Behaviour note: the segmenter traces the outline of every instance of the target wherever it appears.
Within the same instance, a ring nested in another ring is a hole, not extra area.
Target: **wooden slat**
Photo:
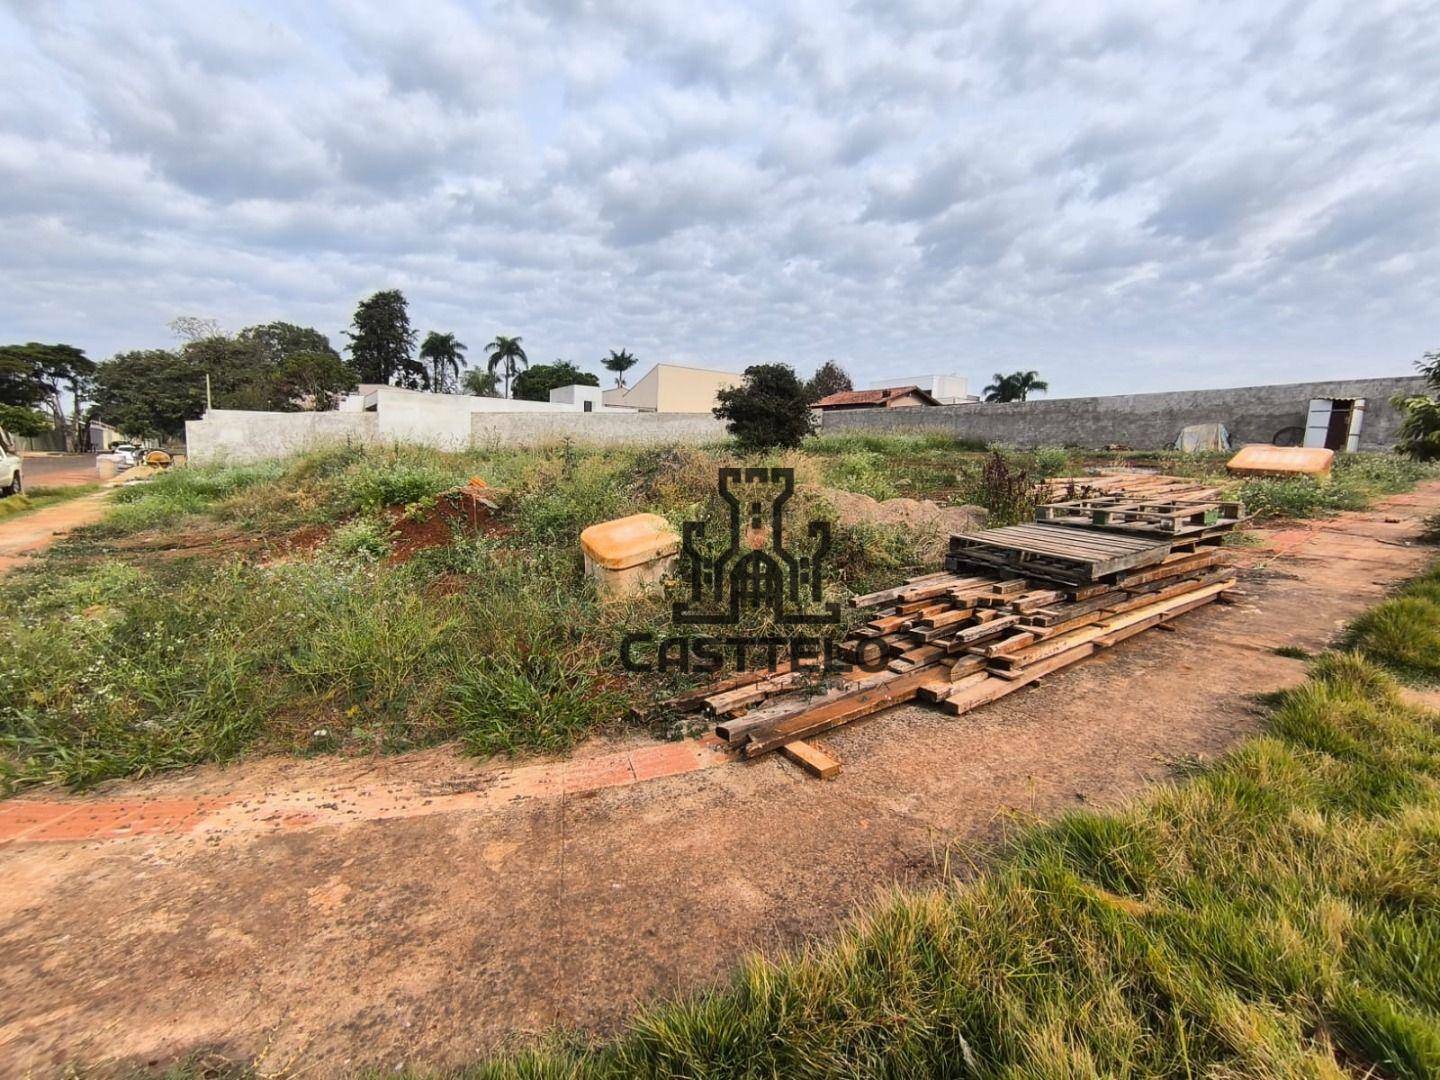
[[[920,686],[934,679],[938,665],[926,665],[870,686],[860,691],[805,710],[763,730],[752,732],[744,750],[746,757],[754,757],[792,741],[838,726],[915,697]]]
[[[813,744],[800,740],[795,740],[780,747],[781,752],[790,760],[801,766],[809,774],[823,780],[833,779],[840,774],[842,766],[840,761]]]

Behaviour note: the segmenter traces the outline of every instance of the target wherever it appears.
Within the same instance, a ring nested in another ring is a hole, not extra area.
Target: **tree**
[[[1425,379],[1430,394],[1413,396],[1399,395],[1392,398],[1392,404],[1403,414],[1397,449],[1418,460],[1427,461],[1440,460],[1440,393],[1440,350],[1425,353],[1416,364],[1417,369]]]
[[[1039,393],[1048,391],[1048,383],[1040,379],[1036,371],[1019,371],[1006,375],[995,373],[992,383],[984,388],[985,401],[994,403],[1027,401],[1028,393]]]
[[[498,378],[495,372],[478,368],[465,371],[460,381],[460,387],[464,393],[479,397],[498,397]]]
[[[50,413],[52,429],[61,433],[67,450],[77,450],[83,440],[81,400],[89,393],[89,381],[97,366],[80,349],[67,344],[30,343],[0,347],[0,403],[27,407],[42,406]],[[66,413],[67,398],[70,404],[69,418]]]
[[[493,373],[499,368],[503,372],[505,383],[505,397],[510,397],[510,383],[518,368],[528,366],[528,358],[521,344],[521,337],[507,337],[498,335],[486,347],[488,359],[487,366],[489,371]]]
[[[623,348],[619,351],[611,350],[608,356],[602,360],[602,365],[608,370],[616,374],[616,388],[625,388],[625,372],[634,367],[639,360]]]
[[[93,414],[132,437],[179,438],[183,433],[185,420],[198,418],[205,412],[204,378],[192,364],[176,352],[156,349],[122,353],[96,366],[93,392]]]
[[[557,359],[554,363],[532,366],[514,378],[513,397],[521,400],[548,401],[550,390],[568,385],[599,386],[599,380],[594,374],[583,371],[568,361]]]
[[[334,351],[301,352],[290,353],[281,363],[275,373],[274,384],[275,396],[286,403],[287,409],[302,409],[316,411],[330,411],[336,408],[340,397],[356,388],[357,381],[353,372]]]
[[[212,318],[196,316],[176,316],[166,325],[176,337],[184,341],[189,342],[210,338],[225,336],[218,321]]]
[[[465,364],[464,355],[467,347],[457,339],[453,333],[442,333],[430,331],[420,347],[420,357],[430,364],[431,387],[438,393],[451,393],[455,387],[461,369]]]
[[[23,406],[0,403],[0,431],[13,436],[28,437],[36,437],[44,435],[54,430],[52,419],[43,413]]]
[[[788,364],[763,364],[746,368],[742,386],[723,389],[717,395],[719,403],[713,410],[715,417],[729,421],[728,430],[744,449],[762,449],[772,447],[797,447],[804,437],[813,433],[814,424],[805,387]]]
[[[344,333],[351,343],[348,347],[351,366],[359,382],[394,385],[410,389],[429,389],[429,376],[423,364],[414,358],[415,334],[410,325],[406,299],[400,290],[383,290],[359,303],[352,320],[352,330]]]
[[[834,360],[828,360],[818,368],[806,385],[807,400],[812,403],[832,394],[852,390],[853,386],[850,376]]]
[[[298,353],[320,353],[340,356],[332,347],[327,336],[315,329],[281,321],[276,321],[244,328],[234,336],[237,341],[253,344],[268,363],[278,368],[286,359]]]
[[[214,407],[224,409],[265,410],[279,407],[274,386],[275,365],[269,361],[262,343],[256,340],[215,336],[188,341],[179,349],[179,356],[186,368],[184,378],[200,387],[203,395],[208,375],[210,394]]]

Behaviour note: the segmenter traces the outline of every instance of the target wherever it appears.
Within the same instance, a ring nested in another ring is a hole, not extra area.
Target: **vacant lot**
[[[1260,724],[1253,694],[1299,681],[1305,665],[1273,649],[1317,650],[1426,557],[1411,544],[1440,497],[1429,484],[1379,510],[1268,531],[1235,552],[1248,567],[1243,605],[1188,616],[1173,634],[1135,642],[960,722],[920,709],[901,709],[834,734],[827,742],[847,763],[840,783],[809,782],[779,760],[698,769],[665,779],[606,779],[616,755],[635,761],[658,743],[616,721],[569,766],[463,759],[441,749],[390,757],[267,759],[224,771],[206,767],[158,780],[107,784],[100,802],[32,796],[1,805],[41,814],[53,803],[82,807],[83,822],[116,800],[144,798],[156,809],[208,799],[225,803],[216,831],[0,846],[7,888],[0,910],[0,948],[15,961],[0,973],[0,1043],[23,1064],[49,1068],[70,1060],[172,1060],[202,1046],[315,1075],[345,1075],[354,1065],[457,1064],[560,1024],[591,1035],[619,1029],[639,1004],[725,978],[740,955],[833,932],[844,915],[885,883],[920,885],[964,876],[1016,820],[1114,803],[1229,747]],[[57,581],[92,572],[107,547],[158,590],[206,574],[266,575],[296,564],[350,574],[358,559],[333,553],[336,521],[365,520],[365,510],[333,512],[298,479],[269,506],[263,477],[153,521],[89,535],[59,554]],[[715,1005],[713,1029],[672,1011],[594,1064],[624,1071],[707,1071],[706,1033],[776,1018],[755,985]],[[894,1049],[881,1027],[813,1024],[815,1043],[775,1043],[773,1061],[735,1034],[748,1062],[765,1072],[814,1051],[817,1068],[850,1060],[926,1061],[933,1026],[887,983],[874,983],[897,1025],[915,1015],[914,1040]],[[565,468],[563,452],[522,466],[509,483],[520,494],[500,524],[515,531],[485,540],[511,549],[536,526],[528,515],[565,488],[525,487],[522,469]],[[417,573],[424,548],[400,562],[375,554],[359,564],[380,575]],[[558,597],[585,597],[574,562],[556,577]],[[815,1010],[851,1015],[838,997],[787,998]],[[134,505],[153,514],[152,495],[184,505],[187,489],[160,487]],[[263,714],[249,747],[264,745],[275,719]],[[447,484],[472,473],[474,457],[434,482]],[[796,467],[824,470],[840,456],[818,455]],[[542,549],[573,560],[573,548],[557,540]],[[115,590],[106,604],[150,603]],[[905,937],[895,937],[897,964],[909,964]],[[844,1059],[836,1038],[864,1057]],[[877,581],[904,569],[873,569]]]
[[[109,517],[54,549],[42,567],[10,577],[0,603],[0,782],[14,788],[50,782],[80,786],[267,750],[306,754],[401,752],[456,738],[473,753],[563,750],[598,732],[615,732],[629,713],[677,686],[675,677],[627,677],[617,669],[617,643],[625,630],[664,630],[665,598],[601,607],[583,576],[576,537],[589,524],[641,510],[659,511],[676,521],[720,518],[715,468],[738,459],[723,448],[596,452],[559,445],[542,451],[478,451],[462,454],[342,447],[281,463],[221,469],[176,469],[147,485],[121,489]],[[834,515],[835,491],[980,503],[998,524],[1030,516],[1032,481],[1083,467],[1061,449],[989,457],[939,437],[816,440],[803,452],[768,460],[797,468],[800,518]],[[868,521],[851,517],[836,525],[831,590],[838,594],[892,585],[905,574],[934,569],[946,528],[901,517]],[[1240,489],[1268,512],[1313,513],[1354,506],[1417,481],[1423,469],[1387,455],[1356,455],[1333,484],[1249,482]],[[468,510],[446,492],[477,478],[496,496],[499,512]],[[1205,475],[1220,467],[1214,456],[1138,455],[1142,463]]]

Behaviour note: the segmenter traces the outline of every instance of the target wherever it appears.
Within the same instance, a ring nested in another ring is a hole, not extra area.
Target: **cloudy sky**
[[[215,317],[229,329],[276,318],[318,326],[337,340],[359,298],[387,286],[405,290],[417,330],[454,330],[476,354],[496,332],[522,334],[533,362],[565,357],[594,370],[607,348],[626,346],[642,358],[727,367],[784,359],[803,372],[833,356],[863,383],[882,376],[954,371],[982,384],[993,370],[1038,368],[1060,395],[1402,373],[1440,342],[1440,3],[1137,4],[912,2],[703,4],[638,0],[619,2],[218,4],[199,0],[115,4],[0,1],[0,339],[71,341],[97,356],[169,343],[165,322],[180,313]]]

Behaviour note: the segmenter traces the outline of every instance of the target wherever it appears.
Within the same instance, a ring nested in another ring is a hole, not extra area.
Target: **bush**
[[[715,417],[729,421],[728,430],[744,450],[798,447],[803,439],[814,433],[814,422],[804,386],[790,366],[783,364],[765,364],[747,367],[743,384],[738,387],[722,389],[717,395],[719,403],[714,410]]]

